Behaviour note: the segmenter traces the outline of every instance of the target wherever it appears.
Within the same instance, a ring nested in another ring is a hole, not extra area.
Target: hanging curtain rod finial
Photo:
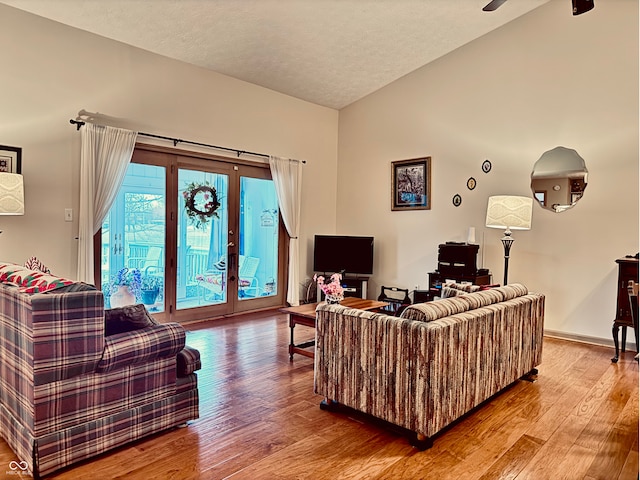
[[[71,119],[70,122],[70,124],[75,124],[76,126],[77,131],[79,131],[81,127],[86,123],[82,121],[79,121]]]

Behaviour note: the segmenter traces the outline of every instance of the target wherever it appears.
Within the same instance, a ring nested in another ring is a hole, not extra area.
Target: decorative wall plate
[[[482,170],[484,173],[488,173],[491,171],[492,167],[492,165],[491,163],[488,159],[484,161],[482,165]]]
[[[469,190],[473,190],[476,186],[476,181],[474,177],[470,177],[467,181],[467,187]]]
[[[454,195],[454,196],[452,201],[454,206],[458,207],[461,205],[462,201],[462,197],[458,194]]]

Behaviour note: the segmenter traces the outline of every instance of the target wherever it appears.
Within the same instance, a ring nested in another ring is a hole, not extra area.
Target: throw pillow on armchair
[[[159,324],[148,312],[143,304],[137,304],[135,305],[129,305],[122,307],[105,310],[105,336],[137,330]]]

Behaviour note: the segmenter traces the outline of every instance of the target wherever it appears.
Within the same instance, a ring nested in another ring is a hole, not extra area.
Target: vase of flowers
[[[330,282],[326,283],[324,276],[315,274],[313,278],[325,295],[326,302],[330,304],[337,304],[344,299],[344,290],[340,282],[342,278],[341,274],[335,272],[330,278]]]
[[[110,284],[110,303],[111,307],[120,307],[135,304],[137,300],[141,297],[141,272],[137,269],[122,268],[118,271],[116,275],[112,276]]]

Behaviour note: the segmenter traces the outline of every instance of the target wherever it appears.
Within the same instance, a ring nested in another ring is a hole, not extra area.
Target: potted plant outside
[[[150,275],[146,275],[142,277],[140,292],[141,294],[141,300],[143,304],[148,305],[153,305],[156,301],[159,294],[163,286],[163,282],[162,277],[158,276]]]

